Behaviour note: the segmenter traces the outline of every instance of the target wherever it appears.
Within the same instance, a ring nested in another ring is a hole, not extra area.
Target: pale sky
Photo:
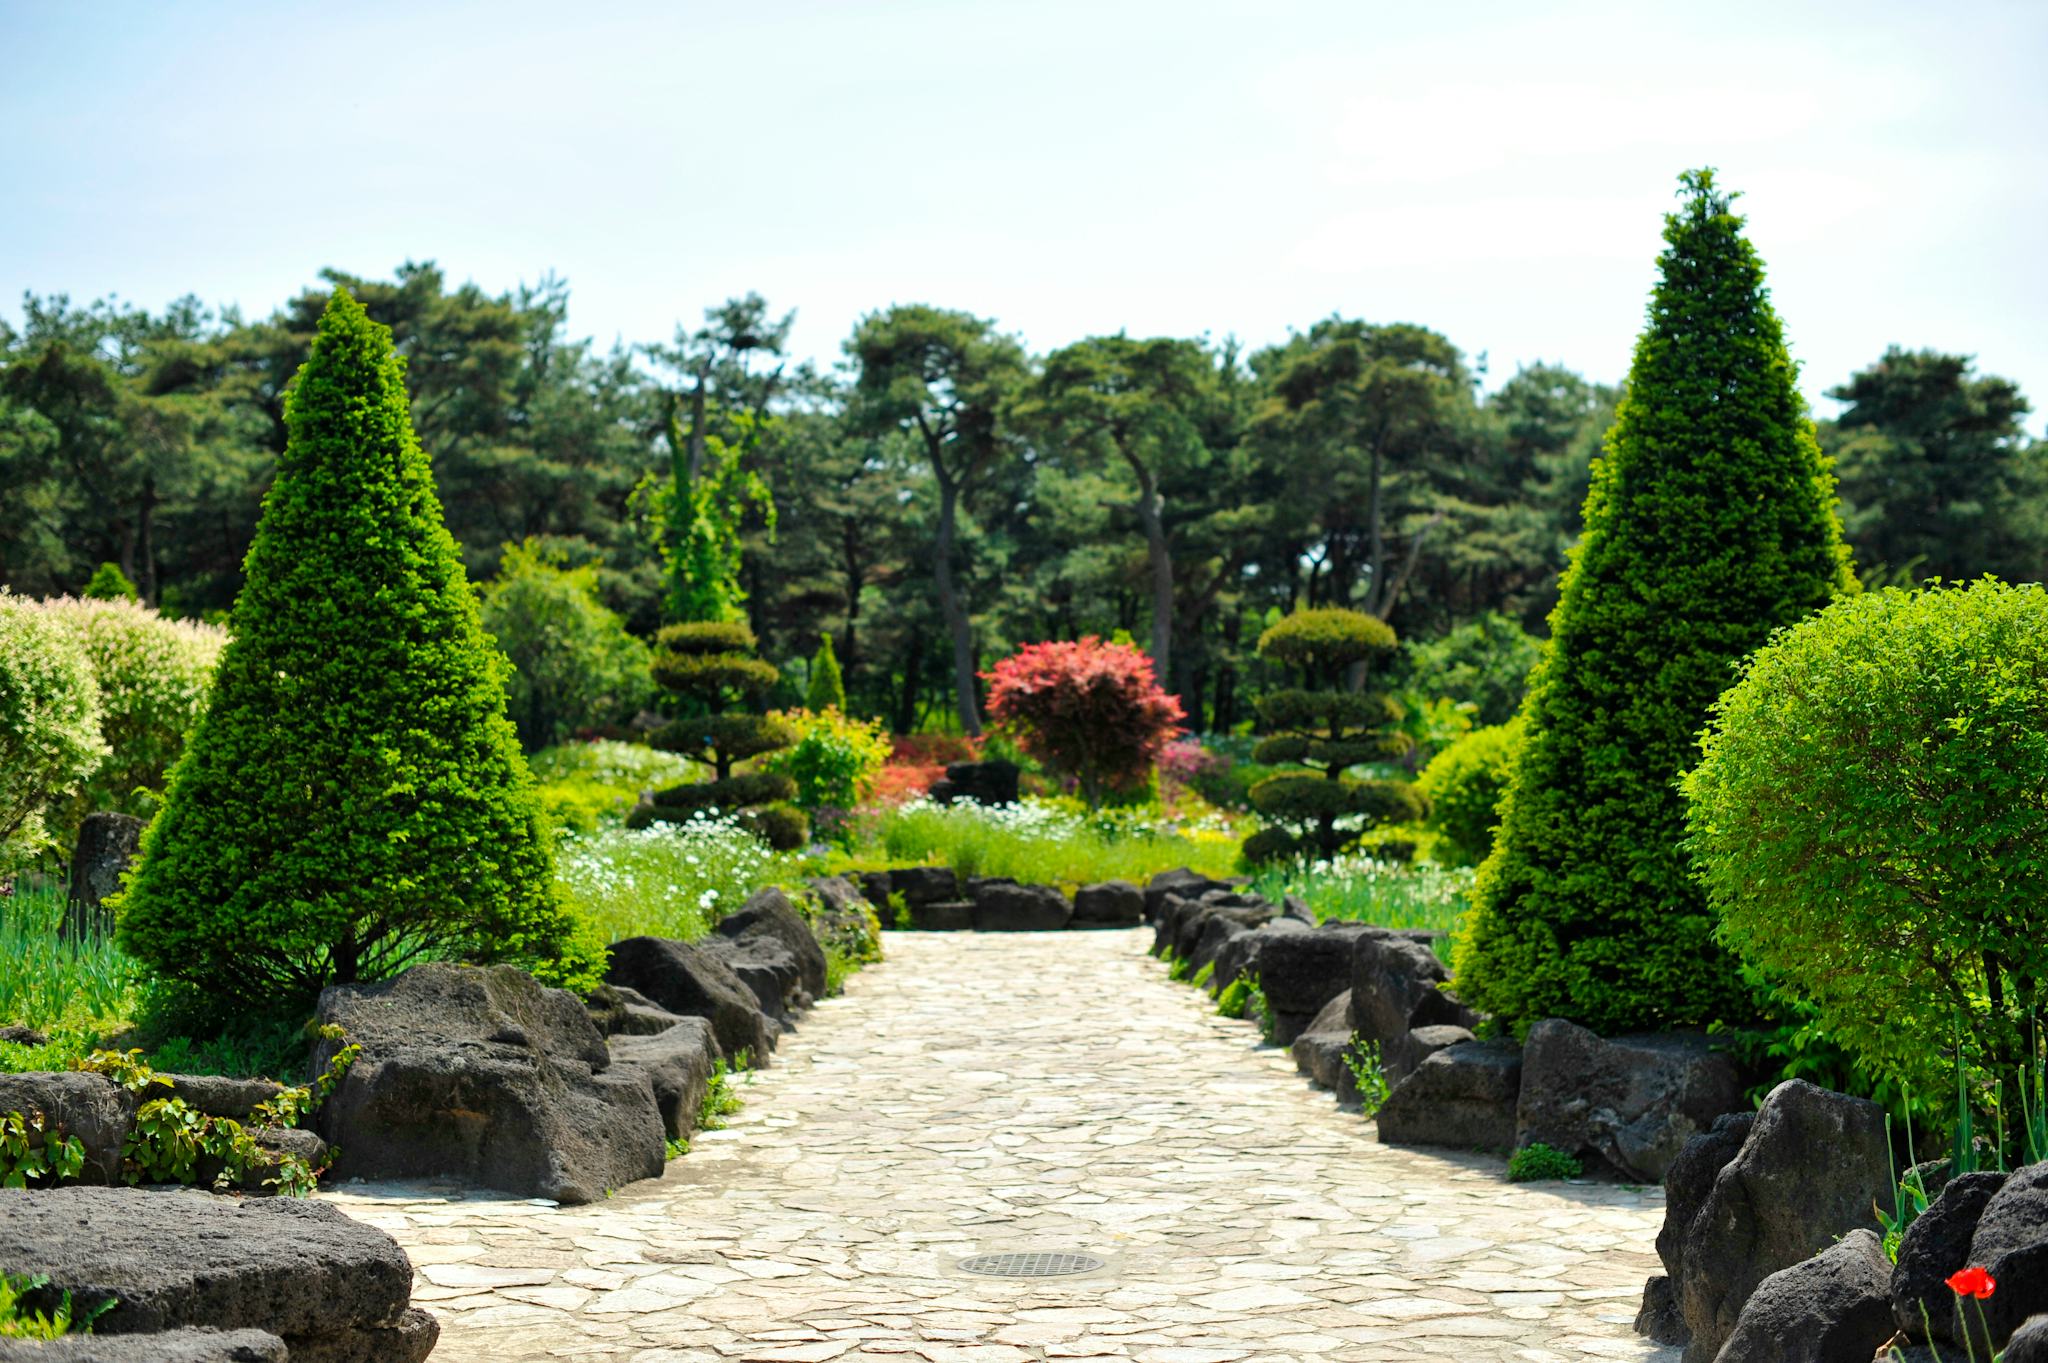
[[[154,309],[184,292],[262,315],[331,266],[381,277],[410,257],[497,292],[554,270],[571,284],[571,329],[601,342],[662,340],[720,298],[753,289],[797,313],[796,350],[829,362],[859,315],[892,302],[928,301],[993,317],[1039,352],[1091,333],[1235,335],[1256,347],[1332,313],[1433,326],[1503,380],[1521,363],[1556,360],[1604,381],[1624,375],[1679,170],[1710,163],[1739,191],[1812,400],[1893,343],[1968,352],[2048,406],[2048,3],[1462,3],[976,3],[168,4],[0,2],[0,309],[13,318],[21,291],[119,296]]]

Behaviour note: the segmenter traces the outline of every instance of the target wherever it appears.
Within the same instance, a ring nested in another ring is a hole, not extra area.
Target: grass
[[[1253,878],[1250,890],[1277,902],[1289,893],[1300,896],[1324,919],[1354,920],[1394,929],[1425,929],[1450,933],[1466,913],[1475,872],[1468,868],[1447,868],[1424,862],[1400,863],[1353,854],[1326,861],[1285,863],[1260,870]]]
[[[21,1024],[49,1034],[58,1047],[76,1047],[118,1023],[132,1009],[141,971],[106,937],[62,938],[67,893],[64,881],[28,874],[16,881],[14,894],[0,897],[0,1023]],[[27,1048],[0,1042],[8,1053],[0,1056],[0,1069],[23,1068],[11,1061],[57,1047]]]
[[[1224,821],[1212,819],[1185,824],[1160,824],[1114,812],[1088,818],[1054,802],[1028,799],[1014,806],[993,808],[966,803],[943,806],[921,799],[875,814],[867,838],[868,848],[892,864],[941,864],[964,876],[1007,876],[1026,883],[1078,885],[1117,878],[1142,884],[1156,872],[1183,866],[1218,878],[1234,872],[1240,836]]]
[[[704,935],[725,914],[737,909],[756,888],[795,878],[802,867],[794,855],[777,853],[726,817],[631,831],[614,825],[589,833],[563,833],[557,848],[557,876],[564,890],[611,941],[642,934],[690,940]]]

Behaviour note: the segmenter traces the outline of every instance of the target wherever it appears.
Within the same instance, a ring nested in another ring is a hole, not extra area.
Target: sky
[[[1810,400],[1830,416],[1825,390],[1895,345],[1968,353],[2048,407],[2048,5],[2037,3],[1467,3],[949,0],[945,3],[228,4],[0,2],[0,316],[18,318],[22,292],[119,297],[152,310],[185,293],[260,316],[313,282],[324,265],[378,278],[415,259],[496,293],[554,272],[570,284],[570,329],[609,344],[665,340],[721,299],[754,289],[796,315],[793,349],[829,364],[860,315],[896,302],[927,302],[988,316],[1041,352],[1093,333],[1232,336],[1256,348],[1333,313],[1437,328],[1499,384],[1529,362],[1559,362],[1605,382],[1624,376],[1680,170],[1710,164],[1739,192]]]

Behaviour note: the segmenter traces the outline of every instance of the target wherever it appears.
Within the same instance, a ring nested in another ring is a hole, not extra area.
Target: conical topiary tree
[[[122,945],[166,976],[191,983],[232,1012],[305,1006],[324,984],[385,976],[426,957],[584,967],[590,948],[556,891],[550,834],[505,708],[503,665],[487,636],[410,421],[401,365],[388,335],[345,290],[336,289],[285,404],[289,437],[252,543],[210,702],[169,781],[164,808],[146,834],[118,926]]]
[[[1685,830],[1676,779],[1695,759],[1710,704],[1735,678],[1735,664],[1779,629],[1856,587],[1835,510],[1834,479],[1818,448],[1757,257],[1709,170],[1684,175],[1684,206],[1666,219],[1661,270],[1620,409],[1592,475],[1582,538],[1566,569],[1548,643],[1523,704],[1525,734],[1502,806],[1500,832],[1477,880],[1474,909],[1456,955],[1457,987],[1465,1000],[1514,1022],[1561,1015],[1603,1032],[1700,1024],[1743,1014],[1747,995],[1713,937],[1714,917],[1679,845]]]
[[[817,653],[812,661],[805,706],[811,711],[820,713],[829,709],[845,710],[846,696],[841,668],[836,656],[831,633],[823,632]]]
[[[794,780],[784,773],[755,771],[735,774],[736,764],[792,745],[798,734],[782,717],[752,712],[779,680],[775,666],[755,656],[756,640],[750,628],[740,622],[702,621],[671,625],[659,631],[652,670],[656,683],[681,697],[693,714],[669,722],[649,737],[651,745],[710,764],[715,775],[709,781],[686,784],[654,793],[628,816],[630,825],[643,828],[656,821],[684,822],[706,811],[737,813],[742,823],[778,849],[801,847],[809,831],[803,813],[787,803],[795,794]]]
[[[1253,752],[1256,762],[1299,764],[1307,770],[1271,775],[1251,787],[1251,803],[1270,822],[1245,841],[1245,859],[1258,864],[1298,854],[1331,857],[1357,841],[1372,823],[1420,818],[1424,803],[1410,783],[1351,779],[1344,773],[1354,765],[1398,757],[1407,752],[1411,740],[1388,727],[1400,719],[1400,706],[1384,694],[1352,688],[1351,679],[1361,666],[1396,649],[1396,633],[1381,620],[1353,609],[1325,608],[1299,610],[1266,630],[1256,647],[1260,656],[1297,674],[1304,684],[1263,697],[1256,708],[1271,733]]]

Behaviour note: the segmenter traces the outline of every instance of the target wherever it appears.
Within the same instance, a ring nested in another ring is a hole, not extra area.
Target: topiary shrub
[[[95,571],[81,594],[87,600],[128,601],[139,601],[140,593],[134,582],[113,562],[103,562]]]
[[[799,738],[795,726],[780,716],[745,712],[734,707],[759,705],[780,678],[775,666],[754,656],[756,641],[751,629],[741,622],[703,621],[670,625],[659,632],[652,664],[653,680],[685,701],[697,713],[669,722],[649,736],[650,745],[711,765],[714,775],[710,781],[689,783],[655,792],[627,818],[630,827],[645,827],[656,821],[683,822],[706,810],[738,811],[743,823],[779,851],[801,847],[807,838],[807,820],[787,803],[797,795],[797,782],[787,773],[761,768],[736,775],[735,765],[787,748]]]
[[[990,683],[989,713],[1028,755],[1056,775],[1073,780],[1089,806],[1099,806],[1110,793],[1143,790],[1151,783],[1160,753],[1180,731],[1181,703],[1158,686],[1150,658],[1128,643],[1107,643],[1090,635],[1077,641],[1058,641],[1027,645],[983,676]]]
[[[595,948],[557,893],[550,833],[505,708],[503,662],[486,635],[409,418],[402,368],[387,331],[338,287],[321,318],[309,358],[286,393],[288,440],[254,537],[210,704],[172,775],[162,811],[147,831],[119,921],[120,944],[164,975],[208,992],[223,1016],[307,1007],[325,984],[385,977],[425,958],[518,962],[568,980],[587,973]]]
[[[1437,835],[1435,846],[1436,860],[1455,866],[1476,866],[1485,859],[1492,846],[1500,799],[1505,792],[1521,730],[1519,718],[1508,723],[1474,730],[1454,741],[1430,760],[1418,777],[1417,787],[1429,805],[1425,826]]]
[[[154,812],[168,776],[207,705],[213,674],[228,634],[223,628],[194,621],[172,620],[132,600],[59,598],[42,603],[42,608],[79,640],[92,667],[100,698],[100,729],[110,754],[94,774],[52,810],[50,832],[67,844],[87,813],[113,811],[145,816]]]
[[[841,668],[835,653],[832,636],[827,632],[822,634],[819,647],[812,661],[806,697],[806,708],[814,713],[832,710],[844,711],[846,704],[846,696]]]
[[[503,548],[498,578],[482,587],[482,620],[512,665],[507,678],[508,711],[528,752],[564,741],[580,729],[598,729],[629,721],[654,695],[649,676],[650,650],[627,631],[622,620],[599,601],[596,565],[566,568],[562,555],[530,540]]]
[[[100,733],[100,695],[90,661],[75,634],[36,603],[0,589],[0,879],[28,864],[49,842],[43,816],[50,805],[65,798],[99,767],[109,751]]]
[[[1615,424],[1593,469],[1583,534],[1563,578],[1550,641],[1533,674],[1522,714],[1525,729],[1492,851],[1481,869],[1455,961],[1460,997],[1512,1024],[1557,1015],[1606,1034],[1701,1025],[1749,1013],[1748,993],[1713,936],[1714,916],[1680,846],[1685,831],[1676,780],[1697,754],[1696,737],[1737,662],[1782,627],[1855,588],[1835,511],[1834,482],[1819,452],[1755,251],[1708,171],[1685,175],[1685,204],[1666,220],[1661,272]]]
[[[1259,656],[1296,674],[1303,684],[1260,699],[1257,712],[1271,733],[1254,751],[1255,761],[1268,764],[1295,764],[1307,770],[1281,772],[1262,779],[1249,790],[1252,807],[1270,821],[1243,844],[1244,858],[1255,865],[1297,855],[1331,858],[1353,844],[1373,823],[1417,820],[1426,808],[1417,790],[1407,782],[1351,779],[1345,775],[1352,766],[1401,757],[1411,740],[1390,728],[1400,720],[1400,707],[1383,694],[1350,689],[1353,671],[1396,649],[1395,631],[1373,616],[1339,607],[1299,610],[1267,629],[1258,642]]]
[[[1698,765],[1684,780],[1689,849],[1720,919],[1720,938],[1767,983],[1812,1007],[1823,1031],[1869,1068],[1930,1095],[1955,1086],[1951,1057],[1959,1044],[1966,1066],[2011,1080],[2033,1015],[2048,1004],[2040,982],[2048,976],[2048,592],[1989,581],[1913,594],[1894,589],[1848,599],[1782,633],[1745,665],[1740,680],[1716,702]]]

